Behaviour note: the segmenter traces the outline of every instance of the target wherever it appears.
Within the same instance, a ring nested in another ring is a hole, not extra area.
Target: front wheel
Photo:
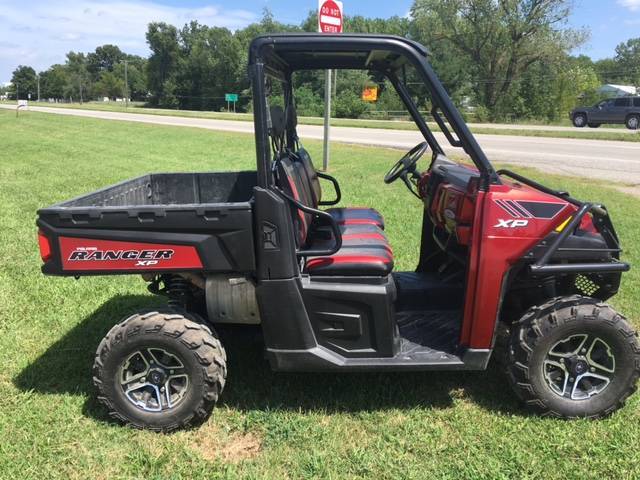
[[[573,124],[575,127],[582,128],[586,126],[587,124],[587,116],[583,113],[579,113],[574,115],[573,120]]]
[[[510,339],[507,371],[511,385],[520,398],[530,407],[543,414],[563,418],[600,418],[608,415],[622,406],[628,397],[635,391],[640,372],[640,347],[636,333],[625,319],[608,305],[588,297],[572,296],[555,299],[541,306],[531,308],[513,328]]]
[[[628,129],[633,130],[638,130],[640,127],[640,116],[638,115],[631,115],[626,119],[625,124]]]
[[[94,362],[93,373],[99,401],[105,405],[111,417],[134,427],[166,432],[200,423],[209,416],[224,386],[226,378],[226,354],[219,340],[208,327],[192,318],[175,313],[146,312],[133,315],[113,327],[99,345]]]

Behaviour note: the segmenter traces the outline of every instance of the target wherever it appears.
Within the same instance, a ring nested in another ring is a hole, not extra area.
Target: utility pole
[[[124,85],[125,97],[125,108],[128,108],[128,95],[129,97],[128,81],[127,60],[124,60],[124,79],[125,87]]]
[[[79,77],[78,83],[79,81],[79,86],[80,104],[84,103],[83,102],[82,89],[82,79]]]
[[[40,76],[38,73],[37,78],[37,100],[39,103],[41,99],[40,94]]]

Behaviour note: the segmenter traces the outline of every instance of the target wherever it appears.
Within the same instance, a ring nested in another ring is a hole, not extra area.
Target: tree
[[[619,69],[618,63],[612,58],[606,58],[597,61],[594,65],[597,72],[598,76],[603,84],[607,84],[611,83],[615,84],[624,83],[624,79]]]
[[[146,36],[147,42],[152,53],[147,62],[147,73],[148,85],[151,96],[150,103],[157,106],[174,107],[178,106],[178,99],[175,94],[180,51],[178,40],[178,33],[176,27],[162,22],[155,22],[149,24]]]
[[[94,52],[87,54],[87,69],[96,81],[103,71],[113,72],[115,66],[122,62],[126,57],[119,47],[109,44],[97,47]]]
[[[567,117],[568,112],[579,104],[586,105],[595,104],[598,98],[597,90],[601,84],[594,64],[590,58],[585,56],[567,57],[559,60],[553,59],[545,59],[532,65],[514,85],[508,99],[511,107],[511,114],[517,118],[535,118],[550,121],[556,121]]]
[[[337,93],[334,103],[335,116],[339,118],[358,118],[369,111],[371,105],[361,100],[360,96],[350,90],[342,90]]]
[[[201,109],[220,109],[224,104],[224,94],[231,92],[238,92],[246,74],[246,70],[242,62],[243,54],[240,42],[229,29],[201,25],[194,21],[184,27],[179,34],[179,41],[181,49],[181,67],[178,76],[178,88],[182,96],[180,103],[181,107]]]
[[[30,95],[34,100],[37,93],[37,82],[35,70],[29,66],[20,65],[14,71],[12,75],[11,83],[13,86],[13,97],[16,98],[16,91],[17,93],[17,99],[28,99]]]
[[[95,94],[112,99],[124,96],[124,79],[117,77],[113,72],[107,71],[103,71],[94,86],[94,90]]]
[[[624,43],[620,43],[615,50],[616,51],[615,62],[618,68],[620,76],[619,78],[623,79],[625,83],[629,83],[636,86],[640,86],[640,37],[631,39]]]
[[[65,94],[65,86],[70,82],[67,69],[64,65],[56,64],[45,71],[40,73],[41,94],[41,98],[45,99],[49,98],[58,99],[64,98]]]
[[[129,97],[134,100],[145,100],[149,91],[147,84],[147,60],[137,55],[126,55],[124,60],[114,65],[113,72],[116,78],[121,79],[123,90],[117,96],[124,96],[125,62],[127,63],[127,76],[128,86],[127,90]]]
[[[91,79],[87,67],[87,59],[84,53],[70,51],[67,55],[66,67],[69,73],[68,77],[68,81],[65,87],[65,96],[79,99],[81,103],[83,100],[91,97],[92,85]]]
[[[295,98],[297,113],[300,116],[322,116],[323,112],[323,102],[321,96],[314,92],[309,86],[304,85],[299,87],[295,91]]]
[[[411,11],[421,41],[436,49],[441,47],[450,48],[454,59],[457,55],[469,63],[471,72],[475,78],[474,89],[479,100],[490,112],[494,119],[505,111],[511,88],[532,65],[545,59],[562,58],[566,53],[586,40],[586,32],[564,28],[571,11],[571,4],[566,0],[416,0]]]

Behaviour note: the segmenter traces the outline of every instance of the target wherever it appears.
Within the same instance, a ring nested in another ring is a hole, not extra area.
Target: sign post
[[[236,103],[238,100],[238,94],[232,93],[226,93],[225,96],[225,100],[227,103],[227,113],[230,109],[230,102],[233,103],[233,112],[236,113]]]
[[[343,29],[343,5],[341,1],[333,0],[319,0],[318,13],[318,31],[321,33],[342,33]],[[323,171],[327,171],[329,164],[330,130],[332,85],[331,87],[332,75],[332,71],[329,69],[325,71],[325,86],[324,127]]]

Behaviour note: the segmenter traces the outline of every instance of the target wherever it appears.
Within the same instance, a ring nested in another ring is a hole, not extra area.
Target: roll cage
[[[258,185],[262,187],[271,187],[273,179],[270,174],[272,161],[268,131],[270,122],[265,79],[270,76],[282,81],[285,89],[285,111],[293,99],[291,78],[294,71],[321,69],[354,69],[375,71],[385,75],[393,85],[412,118],[432,150],[434,159],[444,151],[433,134],[398,74],[407,65],[413,66],[426,87],[432,101],[431,114],[451,145],[462,148],[469,156],[480,172],[480,188],[484,190],[491,184],[501,184],[500,179],[449,97],[428,61],[428,52],[422,45],[402,37],[385,35],[370,35],[350,34],[332,35],[308,33],[259,36],[251,42],[249,53],[249,74],[252,86],[257,156]],[[293,141],[288,134],[287,141]]]

